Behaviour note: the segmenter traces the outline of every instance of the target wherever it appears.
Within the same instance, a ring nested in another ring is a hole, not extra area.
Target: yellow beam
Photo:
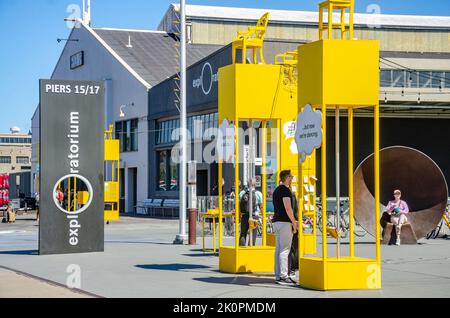
[[[267,210],[266,198],[267,194],[266,195],[267,189],[266,165],[267,153],[267,121],[263,119],[262,124],[262,156],[261,154],[262,160],[262,194],[263,198],[262,215],[262,246],[266,246],[267,240],[267,219],[266,221],[267,214],[266,210]]]
[[[239,122],[237,116],[235,119],[235,128],[234,126],[235,134],[235,150],[234,148],[235,154],[235,243],[236,259],[238,258],[239,242],[239,225],[240,221],[239,214],[240,213],[239,208],[239,134],[238,136]]]
[[[222,183],[223,175],[223,165],[222,167],[223,162],[221,158],[219,158],[218,165],[218,187],[219,199],[218,203],[219,215],[219,250],[223,245],[223,228],[222,230],[223,222],[222,220],[223,216],[223,181]],[[220,127],[220,122],[219,125]]]
[[[322,105],[322,121],[323,137],[323,141],[321,155],[321,174],[322,182],[321,186],[322,210],[322,257],[324,264],[324,282],[327,282],[327,270],[326,266],[327,262],[327,204],[326,200],[327,196],[327,160],[326,156],[327,152],[327,147],[326,143],[327,139],[327,125],[326,121],[327,117],[327,106],[324,102]]]
[[[353,109],[350,107],[348,110],[348,184],[349,206],[349,228],[350,236],[349,234],[350,253],[350,257],[354,257],[354,196],[354,192],[353,187],[354,189],[353,170],[353,151],[354,153],[353,146]]]
[[[380,205],[379,207],[380,199],[380,155],[379,124],[379,103],[373,107],[375,108],[374,113],[374,166],[375,164],[374,170],[375,192],[375,228],[376,236],[375,234],[376,244],[376,255],[377,263],[381,266],[380,236],[380,222],[377,221],[380,220]]]

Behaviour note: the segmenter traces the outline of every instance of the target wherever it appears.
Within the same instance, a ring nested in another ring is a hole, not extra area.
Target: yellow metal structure
[[[292,82],[293,78],[289,78],[289,74],[293,74],[292,65],[244,64],[233,64],[219,69],[219,125],[225,120],[234,125],[234,162],[240,162],[239,136],[237,123],[251,120],[260,122],[261,137],[262,181],[263,202],[261,214],[262,222],[262,245],[256,246],[239,246],[239,221],[235,221],[235,246],[224,246],[222,228],[223,207],[219,203],[219,271],[233,273],[256,272],[274,272],[274,242],[268,243],[266,231],[267,225],[266,216],[267,178],[266,173],[267,145],[273,142],[276,146],[276,175],[282,169],[290,169],[294,175],[298,175],[298,154],[291,152],[291,144],[294,139],[283,134],[284,126],[294,124],[297,116],[297,88]],[[239,199],[239,165],[235,164],[235,197]],[[222,180],[223,175],[222,166],[223,162],[219,158],[219,173],[218,180]],[[235,203],[235,220],[240,220],[239,204]],[[222,202],[223,195],[221,186],[219,189],[219,202]],[[298,189],[298,182],[294,179],[293,190]],[[268,129],[269,123],[278,133]]]
[[[217,250],[216,246],[217,242],[216,231],[216,220],[219,216],[219,211],[218,209],[214,209],[212,210],[208,210],[207,213],[202,214],[202,248],[203,252],[212,251],[213,251],[215,254]],[[212,221],[212,231],[213,237],[212,235],[213,241],[213,250],[207,249],[206,250],[205,243],[205,224],[207,219],[211,219]]]
[[[241,48],[242,52],[242,63],[246,64],[247,49],[251,49],[253,52],[253,63],[257,65],[257,49],[259,52],[261,63],[265,64],[264,56],[263,51],[263,46],[264,38],[266,31],[269,19],[269,13],[265,13],[258,21],[255,27],[249,27],[248,30],[243,31],[239,31],[237,37],[233,40],[232,45],[232,62],[236,64],[236,50]]]
[[[335,255],[329,255],[327,236],[327,218],[322,216],[322,242],[321,255],[306,253],[304,248],[299,248],[299,284],[303,287],[320,290],[353,289],[381,289],[380,224],[376,222],[375,253],[375,258],[364,258],[355,256],[354,243],[354,234],[353,147],[353,110],[357,108],[370,107],[374,109],[374,177],[375,219],[380,219],[378,202],[380,202],[379,177],[379,66],[379,41],[343,41],[331,39],[320,39],[322,40],[299,46],[298,51],[298,105],[300,112],[307,103],[322,111],[322,122],[323,141],[321,151],[321,187],[322,211],[327,211],[327,146],[326,142],[328,134],[327,125],[327,111],[340,110],[346,110],[348,115],[348,167],[349,219],[350,223],[349,238],[349,255],[342,256],[338,248]],[[311,173],[315,175],[315,153],[305,161],[299,171],[301,180],[309,183]],[[329,8],[330,13],[334,8],[345,9],[350,1],[328,1],[319,8]],[[305,210],[303,201],[309,193],[301,186],[300,204],[302,216],[308,215],[309,211]],[[300,243],[304,236],[303,231],[299,231]],[[351,34],[353,28],[351,22],[348,29]]]
[[[89,199],[89,192],[87,191],[79,191],[78,190],[77,195],[78,204],[83,205],[87,204],[87,203]]]
[[[109,168],[110,165],[111,173],[110,178],[104,182],[104,198],[105,206],[104,215],[105,221],[119,220],[119,199],[120,195],[119,184],[120,155],[119,140],[113,139],[113,125],[110,125],[109,130],[105,132],[104,136],[105,140],[105,155],[105,169]],[[105,178],[107,175],[106,170],[105,172]]]
[[[354,17],[354,0],[328,0],[319,4],[319,40],[324,39],[324,31],[327,31],[327,38],[332,40],[333,36],[333,30],[337,28],[340,32],[340,39],[342,40],[347,39],[352,40],[354,36],[354,29],[353,25]],[[340,15],[340,19],[337,23],[333,21],[333,11],[339,11]],[[326,10],[328,13],[328,19],[326,25],[324,22],[324,14]],[[348,10],[349,15],[349,19],[348,23],[346,22],[345,15]]]

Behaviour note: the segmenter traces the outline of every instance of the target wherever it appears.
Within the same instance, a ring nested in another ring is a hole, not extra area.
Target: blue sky
[[[71,33],[63,19],[71,14],[67,12],[68,5],[74,4],[81,5],[82,0],[0,0],[0,39],[1,43],[0,56],[0,110],[0,132],[8,131],[10,127],[17,126],[27,133],[31,126],[30,120],[38,101],[38,79],[43,78],[49,78],[61,52],[65,42],[58,44],[56,38],[65,38]],[[93,27],[104,27],[150,29],[156,29],[169,4],[177,0],[92,0],[93,20]],[[382,13],[393,14],[438,15],[450,16],[450,0],[435,0],[431,1],[417,0],[356,0],[356,12],[365,12],[369,4],[379,4]],[[316,11],[319,0],[245,0],[186,0],[190,4],[213,5],[261,8]]]

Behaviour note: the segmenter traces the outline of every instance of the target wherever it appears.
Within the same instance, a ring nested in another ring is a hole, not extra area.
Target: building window
[[[133,119],[131,120],[123,121],[115,123],[115,133],[116,139],[120,140],[120,152],[131,152],[138,151],[138,119]]]
[[[407,73],[407,77],[408,83],[407,87],[412,88],[417,88],[418,86],[418,72],[411,72],[411,71]]]
[[[11,156],[0,156],[0,164],[11,164]]]
[[[157,152],[157,157],[158,161],[157,166],[157,174],[158,178],[157,191],[178,191],[178,164],[171,160],[171,150],[165,150]]]
[[[172,132],[176,129],[180,128],[180,120],[178,119],[174,119],[172,120],[162,121],[156,123],[156,144],[166,144],[175,143],[179,141],[179,135],[175,135],[173,141],[172,138]]]
[[[0,137],[0,143],[11,144],[31,144],[32,142],[31,138],[25,138],[7,137]]]
[[[431,72],[427,71],[420,71],[419,74],[419,87],[422,88],[431,88],[432,79],[431,78]]]
[[[450,72],[436,71],[424,71],[402,70],[380,70],[380,87],[397,87],[420,88],[430,88],[441,89],[450,87]]]
[[[401,71],[396,70],[392,71],[392,82],[391,87],[404,87],[405,85],[405,71]]]
[[[443,72],[432,72],[432,87],[441,89],[445,87],[445,82],[444,84],[445,78],[445,73]]]
[[[21,156],[17,156],[16,159],[16,163],[19,164],[29,164],[30,160],[29,161],[29,157]]]
[[[190,134],[191,138],[198,140],[202,140],[205,130],[209,128],[218,128],[218,113],[212,113],[208,114],[192,116],[187,118],[187,128]],[[155,141],[157,145],[166,144],[171,144],[175,143],[179,141],[179,135],[174,135],[174,138],[172,140],[172,132],[176,129],[180,128],[180,119],[173,119],[171,120],[161,121],[156,123],[156,128]]]

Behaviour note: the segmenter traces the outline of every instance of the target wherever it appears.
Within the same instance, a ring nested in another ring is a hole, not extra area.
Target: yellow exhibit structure
[[[380,202],[379,163],[379,45],[378,41],[353,40],[351,35],[348,40],[343,36],[347,31],[351,34],[353,29],[353,1],[330,1],[320,4],[321,18],[324,10],[329,9],[331,13],[335,9],[341,10],[341,23],[334,23],[330,14],[327,27],[320,19],[320,40],[299,46],[298,51],[298,108],[300,112],[307,103],[322,112],[322,130],[323,138],[320,163],[321,175],[320,185],[323,217],[322,222],[321,248],[312,253],[306,252],[304,248],[299,249],[299,283],[302,287],[319,290],[370,289],[381,289],[380,224],[376,223],[373,258],[359,257],[355,251],[354,233],[353,146],[353,124],[354,110],[358,108],[374,108],[374,137],[373,141],[375,158],[373,194],[375,198],[375,220],[380,219],[378,202]],[[328,241],[326,212],[327,208],[327,139],[331,135],[327,127],[327,115],[335,117],[335,140],[336,192],[337,202],[340,202],[340,158],[344,156],[339,150],[339,121],[342,112],[348,117],[348,151],[347,155],[348,167],[349,221],[350,221],[348,255],[342,255],[340,236],[336,234],[331,246]],[[302,184],[299,205],[302,216],[306,216],[311,212],[305,209],[305,200],[309,200],[315,206],[315,198],[310,197],[309,189],[312,175],[315,175],[315,152],[299,168],[299,180]],[[342,30],[341,39],[333,39],[333,28]],[[345,22],[344,13],[347,8],[350,12],[350,23]],[[305,234],[299,230],[300,243]],[[328,29],[328,37],[324,39],[323,32]]]
[[[235,231],[234,244],[227,246],[223,236],[222,221],[224,213],[222,204],[219,204],[219,271],[228,273],[269,272],[274,272],[274,254],[275,250],[273,237],[267,238],[267,197],[271,197],[271,193],[279,182],[279,171],[283,169],[291,169],[293,175],[298,175],[298,154],[291,149],[294,141],[295,123],[297,115],[297,97],[296,52],[289,52],[277,58],[277,64],[234,63],[219,69],[219,126],[223,127],[225,122],[231,135],[232,158],[219,157],[219,169],[218,181],[223,179],[223,166],[227,164],[234,168],[234,197],[239,199],[239,187],[241,181],[244,185],[251,176],[243,171],[247,162],[257,158],[259,162],[249,162],[255,166],[259,166],[261,170],[261,185],[263,201],[261,214],[262,232],[261,244],[246,246],[239,246],[240,218],[239,200],[235,199],[234,217],[235,221]],[[219,202],[223,202],[223,189],[219,186]],[[298,191],[297,180],[293,181],[293,190]],[[254,224],[251,218],[249,223]],[[254,144],[249,140],[255,140]]]
[[[119,140],[113,139],[113,127],[112,124],[104,134],[105,142],[104,150],[105,148],[105,171],[104,194],[104,203],[105,201],[104,215],[105,221],[119,220],[119,195],[120,197],[119,183],[120,155]],[[110,170],[111,174],[107,177],[107,170]]]

